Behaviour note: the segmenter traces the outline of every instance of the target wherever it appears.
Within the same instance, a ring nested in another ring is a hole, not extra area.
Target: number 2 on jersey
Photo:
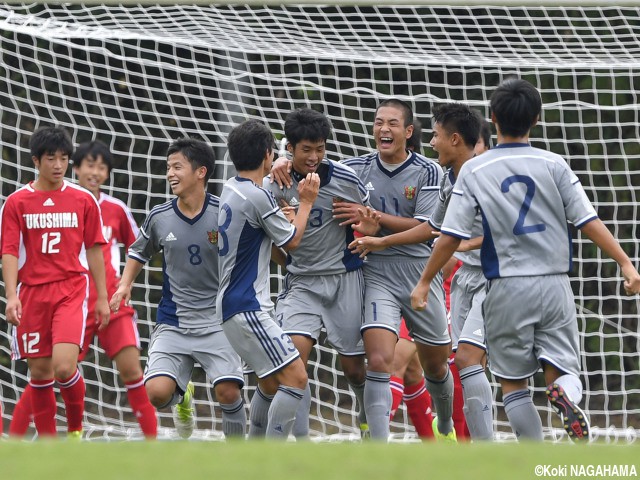
[[[60,232],[46,232],[42,234],[42,247],[41,251],[45,254],[50,254],[59,253],[59,249],[55,247],[60,243],[61,236]]]
[[[530,208],[536,189],[534,181],[531,177],[522,175],[514,175],[505,179],[501,185],[501,191],[506,194],[513,183],[523,183],[526,187],[526,191],[523,202],[521,206],[518,218],[513,228],[514,235],[520,235],[545,231],[547,226],[543,223],[524,226],[525,218]]]

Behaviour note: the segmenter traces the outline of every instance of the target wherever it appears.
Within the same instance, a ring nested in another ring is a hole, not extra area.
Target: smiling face
[[[100,189],[101,185],[109,178],[109,168],[104,162],[102,156],[95,158],[91,156],[86,156],[82,161],[79,166],[74,167],[74,169],[79,185],[85,188],[94,194],[94,196],[99,197]]]
[[[38,179],[36,182],[36,188],[43,190],[54,190],[61,187],[64,180],[64,176],[69,164],[69,155],[58,150],[54,153],[48,152],[43,154],[40,158],[31,157],[39,173]]]
[[[168,156],[167,163],[167,179],[173,193],[179,197],[184,197],[197,190],[204,188],[204,181],[206,174],[206,167],[202,166],[194,169],[188,159],[181,152],[177,152]]]
[[[440,123],[436,122],[433,125],[433,132],[430,144],[434,151],[438,152],[438,161],[441,166],[445,167],[449,167],[453,159],[452,152],[452,135],[445,130]]]
[[[314,141],[306,140],[302,140],[293,147],[289,144],[288,148],[292,156],[293,169],[298,173],[306,176],[309,173],[315,173],[325,154],[326,142],[323,140]]]
[[[411,137],[413,130],[413,125],[405,126],[405,121],[402,109],[394,106],[383,106],[377,109],[373,130],[376,146],[380,154],[381,159],[390,163],[397,163],[405,160],[406,156],[405,148],[407,139]]]

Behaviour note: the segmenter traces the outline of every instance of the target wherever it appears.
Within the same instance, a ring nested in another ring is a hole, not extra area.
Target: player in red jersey
[[[40,436],[56,436],[56,402],[52,385],[57,381],[65,404],[68,427],[71,436],[81,436],[84,407],[85,384],[76,365],[82,345],[86,321],[89,286],[87,266],[95,281],[97,292],[95,315],[101,329],[109,324],[109,314],[102,247],[105,242],[98,203],[89,192],[64,180],[73,146],[67,132],[60,128],[44,127],[35,131],[30,140],[31,156],[39,174],[37,179],[10,195],[2,208],[0,244],[7,301],[6,320],[13,325],[12,355],[15,359],[27,358],[32,390],[31,403],[35,425]]]
[[[102,347],[110,358],[114,361],[127,390],[128,400],[145,436],[149,438],[155,438],[157,434],[157,421],[155,409],[150,402],[144,386],[139,353],[140,344],[136,323],[137,316],[135,310],[129,306],[122,305],[117,313],[112,313],[108,328],[99,330],[93,314],[96,305],[97,293],[94,282],[90,281],[90,289],[87,322],[82,351],[79,357],[79,362],[84,359],[96,333]],[[107,146],[98,140],[81,144],[72,157],[74,172],[80,185],[90,191],[98,201],[101,209],[104,236],[108,243],[103,246],[103,252],[107,285],[107,291],[110,297],[116,290],[119,280],[120,258],[120,242],[128,249],[137,236],[138,228],[128,208],[123,202],[100,191],[100,187],[109,177],[112,166],[112,155]],[[28,428],[31,416],[30,399],[33,389],[29,384],[15,407],[9,430],[10,436],[23,436]]]

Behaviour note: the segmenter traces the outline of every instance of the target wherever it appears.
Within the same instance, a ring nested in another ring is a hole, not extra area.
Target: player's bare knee
[[[476,365],[482,365],[482,361],[484,356],[484,351],[479,348],[464,344],[460,344],[456,353],[454,359],[455,364],[458,370]]]
[[[170,402],[174,392],[175,388],[172,390],[168,388],[164,382],[159,382],[152,379],[145,383],[145,388],[150,401],[152,405],[156,408],[161,408],[165,406]]]
[[[393,356],[386,355],[382,352],[374,352],[368,355],[367,364],[367,370],[377,372],[391,373],[393,368]]]
[[[61,380],[66,380],[70,378],[76,374],[77,368],[77,363],[72,360],[63,360],[53,364],[54,365],[53,369],[55,378]]]
[[[363,356],[353,357],[348,357],[340,356],[341,366],[346,379],[349,383],[357,385],[364,383],[366,375],[366,369]]]
[[[305,389],[308,382],[308,376],[306,370],[302,361],[298,359],[281,370],[277,372],[276,377],[280,384],[283,385],[301,389]]]
[[[225,404],[231,404],[237,401],[240,397],[240,387],[237,382],[229,381],[226,381],[218,383],[214,386],[214,390],[218,403]]]
[[[448,365],[447,361],[443,362],[438,359],[431,358],[427,359],[423,362],[423,367],[425,375],[430,379],[439,380],[445,378],[448,370]]]

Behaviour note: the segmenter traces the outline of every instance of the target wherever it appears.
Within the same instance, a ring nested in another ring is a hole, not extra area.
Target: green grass
[[[463,445],[419,444],[333,443],[329,444],[253,442],[132,442],[104,443],[88,442],[77,444],[62,441],[25,443],[0,442],[0,478],[10,480],[35,479],[76,480],[93,480],[114,479],[151,480],[257,479],[264,480],[397,479],[436,480],[463,479],[467,480],[528,479],[540,478],[535,473],[535,465],[623,465],[634,466],[640,476],[640,445],[627,446],[594,444],[585,446],[564,444],[485,444]],[[569,473],[561,478],[573,478]]]

